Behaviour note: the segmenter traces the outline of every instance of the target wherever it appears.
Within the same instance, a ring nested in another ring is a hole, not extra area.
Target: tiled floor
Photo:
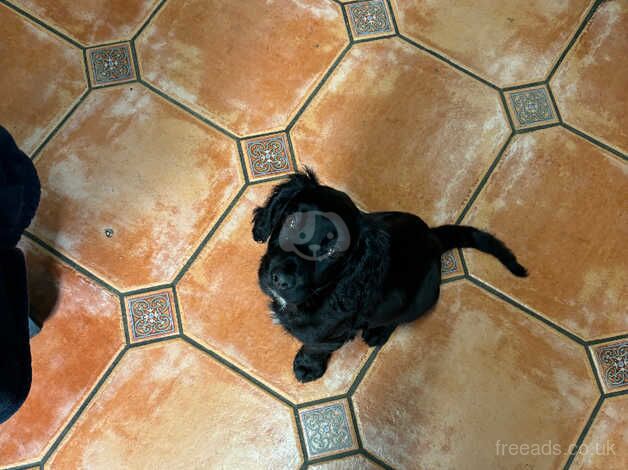
[[[33,313],[45,326],[32,341],[34,385],[25,406],[0,429],[0,468],[91,469],[381,469],[628,469],[628,167],[628,1],[462,0],[249,0],[242,2],[223,0],[0,0],[0,119],[34,160],[44,187],[39,214],[21,243],[28,257]],[[326,182],[348,191],[365,210],[413,210],[431,224],[466,223],[490,230],[508,242],[531,272],[525,280],[513,278],[494,259],[474,251],[444,254],[441,301],[431,314],[397,331],[382,349],[370,349],[358,339],[335,354],[323,379],[302,386],[292,376],[292,358],[300,345],[272,322],[256,282],[257,263],[263,249],[250,238],[251,212],[279,178],[307,164]]]

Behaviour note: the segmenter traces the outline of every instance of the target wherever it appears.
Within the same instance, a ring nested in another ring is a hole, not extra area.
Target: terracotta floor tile
[[[280,326],[273,323],[270,316],[267,299],[259,289],[257,281],[257,266],[265,248],[252,240],[250,220],[255,206],[262,204],[273,184],[267,183],[250,187],[177,286],[184,332],[231,360],[273,388],[283,393],[295,402],[304,402],[346,392],[352,383],[369,349],[360,339],[347,344],[333,355],[326,373],[321,380],[302,385],[295,379],[292,368],[293,360],[300,346],[299,342],[287,334]]]
[[[563,120],[568,123],[623,151],[628,152],[628,92],[626,85],[626,76],[628,76],[628,3],[621,0],[610,0],[602,3],[584,32],[559,68],[551,83]]]
[[[383,467],[381,467],[362,456],[358,455],[344,458],[330,461],[319,464],[309,466],[308,468],[312,470],[379,470]]]
[[[200,122],[141,86],[132,84],[93,91],[41,155],[36,164],[42,181],[42,203],[33,226],[33,232],[113,284],[125,290],[170,281],[190,256],[204,234],[209,229],[236,194],[243,182],[242,171],[235,142]]]
[[[9,466],[38,460],[73,415],[124,344],[120,307],[118,298],[67,266],[61,264],[28,241],[23,241],[21,245],[26,252],[29,275],[29,288],[34,317],[47,318],[40,333],[31,340],[33,382],[29,396],[22,408],[8,421],[0,425],[0,466]]]
[[[592,425],[587,434],[579,453],[572,464],[571,469],[576,470],[602,469],[607,470],[623,470],[628,467],[628,429],[626,425],[626,418],[628,414],[628,395],[605,400]]]
[[[435,468],[511,469],[516,468],[555,469],[563,466],[564,456],[499,455],[497,443],[514,444],[554,442],[565,448],[576,440],[591,412],[598,397],[584,348],[543,324],[467,282],[444,285],[440,301],[434,312],[412,324],[398,329],[382,350],[356,393],[354,401],[360,430],[365,448],[399,469]]]
[[[530,272],[530,278],[516,279],[491,257],[470,250],[464,254],[471,273],[517,299],[569,330],[586,339],[620,334],[628,330],[628,318],[625,307],[628,303],[628,289],[625,278],[628,267],[628,254],[624,247],[628,234],[628,222],[625,197],[628,189],[625,163],[565,130],[558,127],[516,136],[466,218],[463,222],[491,231],[507,242]]]
[[[590,0],[573,0],[566,2],[550,2],[542,0],[509,0],[498,2],[491,0],[447,0],[436,2],[428,0],[392,0],[400,32],[425,45],[441,52],[458,63],[471,69],[477,74],[502,87],[544,80],[588,11]]]
[[[236,2],[225,0],[171,0],[160,12],[138,41],[138,52],[144,77],[151,83],[238,134],[247,135],[283,128],[347,43],[348,37],[340,7],[326,0],[268,2],[264,0],[250,0],[246,2]]]
[[[60,447],[45,466],[51,469],[80,468],[101,469],[121,468],[170,469],[213,468],[298,468],[301,459],[294,430],[295,423],[292,410],[269,396],[209,357],[181,340],[160,343],[128,351]]]
[[[74,0],[12,0],[13,3],[85,45],[93,45],[108,42],[112,42],[130,38],[148,17],[150,13],[158,5],[159,0],[82,0],[78,2]]]
[[[0,29],[2,33],[0,44],[0,105],[1,124],[11,132],[20,148],[28,153],[33,152],[42,142],[87,88],[87,81],[84,70],[82,54],[80,50],[14,12],[0,3]]]
[[[453,222],[509,134],[509,129],[497,92],[458,72],[399,39],[385,39],[354,46],[299,120],[292,133],[296,156],[299,161],[314,168],[325,183],[347,190],[358,202],[369,210],[403,210],[417,213],[431,224]]]

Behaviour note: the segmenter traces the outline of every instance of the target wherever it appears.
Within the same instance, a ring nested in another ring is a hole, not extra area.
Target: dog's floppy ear
[[[296,173],[290,176],[289,180],[275,187],[263,206],[255,208],[253,215],[253,236],[254,240],[260,243],[266,242],[270,236],[274,228],[279,222],[289,202],[304,189],[318,186],[319,184],[317,177],[311,169],[307,168],[304,172]]]
[[[334,294],[337,306],[340,310],[355,313],[375,303],[382,290],[382,285],[389,266],[389,250],[390,242],[389,235],[375,226],[364,226],[360,232],[359,245],[354,259],[357,260],[349,268],[349,274],[340,281]]]

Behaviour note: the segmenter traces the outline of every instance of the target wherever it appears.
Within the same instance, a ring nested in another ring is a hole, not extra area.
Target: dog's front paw
[[[373,328],[363,330],[362,337],[366,344],[371,347],[380,346],[384,345],[390,337],[396,326],[385,326],[381,327]]]
[[[312,354],[308,354],[302,347],[295,357],[293,365],[293,370],[298,381],[304,383],[313,381],[323,376],[326,370],[327,365],[328,355]]]

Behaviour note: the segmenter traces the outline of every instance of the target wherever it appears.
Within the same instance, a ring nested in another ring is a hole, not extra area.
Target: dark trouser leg
[[[0,249],[0,423],[9,419],[25,401],[31,387],[31,358],[29,340],[28,315],[28,302],[26,272],[24,256],[20,250],[16,248]]]

